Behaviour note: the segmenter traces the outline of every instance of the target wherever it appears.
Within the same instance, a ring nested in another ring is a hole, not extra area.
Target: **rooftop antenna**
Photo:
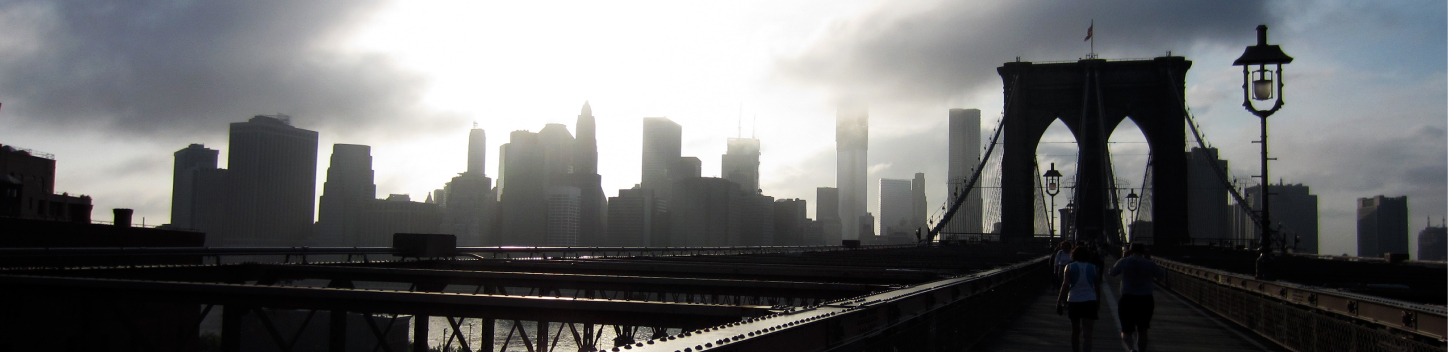
[[[472,124],[472,128],[474,129],[478,129],[478,124],[475,120]]]
[[[738,106],[737,115],[737,138],[742,137],[742,103]]]
[[[756,133],[757,131],[757,118],[758,118],[757,114],[753,116],[752,123],[752,139],[757,139]]]

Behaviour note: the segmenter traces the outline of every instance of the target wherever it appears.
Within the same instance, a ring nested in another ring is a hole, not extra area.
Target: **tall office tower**
[[[727,179],[739,185],[741,190],[751,194],[760,194],[759,179],[760,151],[760,140],[751,138],[728,138],[727,143],[727,153],[722,156],[722,176]]]
[[[818,187],[816,197],[816,221],[820,221],[821,233],[821,239],[824,245],[837,245],[841,243],[842,223],[839,211],[839,193],[837,188],[831,187]]]
[[[669,170],[674,167],[681,155],[681,146],[682,130],[680,126],[667,118],[661,117],[643,118],[643,154],[641,178],[641,187],[653,191],[657,199],[664,201],[667,208],[667,203],[670,198],[668,193],[672,187],[670,183],[671,177]]]
[[[1370,198],[1358,198],[1357,240],[1358,244],[1358,257],[1381,257],[1386,253],[1409,253],[1408,242],[1408,219],[1407,196],[1393,197],[1386,197],[1380,195]]]
[[[443,217],[441,210],[437,204],[430,204],[411,201],[411,197],[406,194],[391,194],[385,199],[372,199],[368,201],[361,218],[361,232],[355,246],[383,247],[391,245],[393,234],[400,233],[436,233],[440,230],[439,225]]]
[[[881,179],[879,186],[879,228],[878,233],[882,236],[896,236],[913,235],[913,224],[914,204],[912,190],[912,180],[896,179]]]
[[[545,246],[564,247],[579,246],[580,220],[580,192],[577,187],[569,186],[551,186],[544,193],[547,209],[545,231]]]
[[[501,146],[499,178],[497,190],[499,197],[498,219],[500,223],[499,245],[542,245],[545,241],[545,229],[547,209],[544,197],[544,193],[548,186],[543,147],[538,134],[525,131],[513,131],[510,136],[510,142]]]
[[[1281,183],[1271,186],[1271,217],[1276,231],[1275,236],[1283,236],[1297,253],[1319,254],[1318,198],[1312,194],[1310,188],[1302,184],[1285,184]],[[1260,185],[1247,188],[1251,206],[1254,211],[1261,211],[1261,194]],[[1261,226],[1253,226],[1252,239],[1260,238]],[[1407,239],[1407,229],[1404,235]]]
[[[950,109],[948,117],[948,169],[947,182],[948,202],[953,205],[960,196],[960,191],[966,188],[975,170],[979,165],[981,156],[980,125],[980,109]],[[944,227],[943,234],[982,234],[982,220],[983,200],[980,180],[976,184],[967,195],[963,204]]]
[[[310,245],[316,194],[315,185],[317,170],[317,132],[293,127],[287,115],[256,116],[245,122],[232,123],[230,127],[228,167],[229,187],[228,225],[218,234],[216,244],[222,246],[291,246]]]
[[[1186,155],[1188,167],[1188,194],[1187,203],[1189,211],[1188,226],[1188,237],[1194,240],[1218,240],[1231,238],[1231,219],[1230,208],[1226,207],[1228,196],[1227,186],[1222,177],[1229,174],[1227,161],[1219,159],[1217,148],[1201,148],[1193,147]],[[1275,196],[1273,213],[1277,213],[1278,204]]]
[[[861,105],[845,105],[838,108],[836,141],[837,145],[837,187],[839,191],[839,215],[842,221],[842,240],[860,240],[862,216],[867,215],[867,186],[868,114],[866,107]]]
[[[580,194],[579,181],[574,172],[576,165],[575,152],[579,150],[575,139],[563,124],[549,123],[537,133],[543,153],[545,178],[547,185],[543,195],[546,205],[544,245],[575,246],[579,245],[580,203]]]
[[[773,245],[797,246],[806,245],[815,245],[818,239],[811,239],[807,238],[808,229],[810,225],[810,220],[807,216],[807,201],[800,199],[778,199],[773,203],[774,231],[775,236]]]
[[[439,230],[456,236],[457,244],[461,246],[479,246],[499,244],[497,239],[492,236],[497,197],[493,190],[493,180],[486,176],[485,168],[486,154],[486,132],[475,125],[469,134],[466,171],[451,179],[445,186],[440,195],[435,197],[434,201],[442,206],[443,218]]]
[[[485,130],[478,128],[476,121],[469,133],[469,140],[467,154],[467,164],[466,172],[471,173],[476,173],[482,175],[486,175],[485,167],[486,165],[486,137]]]
[[[1418,251],[1416,260],[1425,261],[1446,261],[1446,247],[1446,236],[1449,236],[1449,229],[1444,226],[1435,227],[1429,224],[1418,234]]]
[[[911,232],[912,237],[918,229],[924,233],[927,229],[927,219],[929,211],[929,206],[927,200],[925,186],[925,173],[916,173],[912,182],[912,207],[913,213],[911,216],[912,227]]]
[[[364,213],[368,204],[375,200],[376,192],[370,147],[365,145],[335,144],[331,157],[318,207],[317,244],[323,246],[362,246],[361,230]]]
[[[173,184],[173,189],[171,208],[171,225],[182,228],[198,229],[198,204],[197,193],[198,179],[202,177],[201,173],[217,169],[219,151],[207,148],[200,144],[190,144],[189,146],[174,153]],[[212,199],[212,203],[220,200]]]
[[[577,119],[576,126],[577,135],[574,154],[575,164],[573,171],[576,185],[580,190],[579,227],[580,243],[584,245],[601,245],[606,242],[607,200],[601,186],[601,177],[598,173],[598,158],[595,120],[589,103],[585,102]]]
[[[659,215],[652,192],[643,189],[637,186],[632,189],[620,189],[617,197],[609,197],[607,210],[608,216],[608,242],[604,245],[613,246],[638,247],[653,246],[655,230],[657,226]]]

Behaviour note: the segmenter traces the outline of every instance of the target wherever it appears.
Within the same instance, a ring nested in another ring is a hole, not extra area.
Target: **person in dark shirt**
[[[1122,293],[1118,306],[1121,325],[1121,338],[1127,350],[1137,352],[1147,351],[1149,338],[1147,333],[1155,306],[1153,292],[1153,278],[1163,278],[1166,271],[1151,260],[1145,245],[1140,243],[1132,243],[1124,257],[1111,268],[1109,274],[1113,277],[1122,276],[1121,289]]]

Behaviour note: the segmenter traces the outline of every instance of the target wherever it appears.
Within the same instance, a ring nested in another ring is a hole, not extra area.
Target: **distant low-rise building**
[[[55,194],[55,160],[53,155],[28,150],[0,144],[0,217],[86,223],[90,223],[92,206],[90,197],[82,195],[72,196],[67,193]]]

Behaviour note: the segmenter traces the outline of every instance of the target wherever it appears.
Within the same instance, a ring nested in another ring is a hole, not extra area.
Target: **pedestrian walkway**
[[[1233,351],[1278,352],[1287,350],[1202,309],[1161,287],[1154,287],[1155,313],[1149,332],[1151,351]],[[1058,316],[1054,308],[1058,291],[1054,288],[1038,296],[1017,318],[1009,322],[972,348],[977,351],[1071,351],[1070,323],[1064,315]],[[1112,298],[1100,300],[1100,317],[1093,330],[1092,351],[1112,352],[1125,350],[1120,338],[1116,302],[1120,288],[1120,279],[1108,276],[1103,279],[1107,284],[1102,294]],[[1108,261],[1109,267],[1116,261]]]

